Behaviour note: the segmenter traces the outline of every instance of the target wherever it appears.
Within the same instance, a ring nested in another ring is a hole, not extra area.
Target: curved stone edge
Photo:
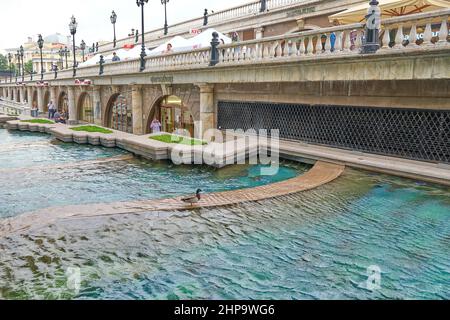
[[[198,204],[192,206],[184,204],[181,200],[182,197],[156,200],[148,200],[128,202],[122,202],[103,204],[71,205],[73,206],[54,207],[43,209],[0,221],[0,237],[4,237],[16,233],[27,231],[53,223],[59,220],[70,219],[85,219],[91,217],[105,216],[121,214],[137,214],[145,212],[160,211],[181,211],[205,208],[222,207],[244,203],[260,201],[284,196],[310,190],[331,182],[338,178],[345,171],[345,166],[319,161],[318,160],[311,170],[300,176],[283,181],[258,187],[245,189],[206,194]]]

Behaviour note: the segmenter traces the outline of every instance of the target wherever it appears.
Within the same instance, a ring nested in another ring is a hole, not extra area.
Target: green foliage
[[[166,143],[174,144],[193,145],[205,145],[208,144],[204,141],[196,139],[192,139],[192,138],[175,135],[167,134],[163,134],[161,135],[153,136],[148,139],[150,139]]]
[[[31,74],[31,73],[33,70],[33,64],[31,60],[30,60],[24,64],[25,73],[27,74]]]
[[[20,121],[26,123],[41,124],[54,124],[54,122],[46,119],[33,119],[29,120],[22,120]]]
[[[106,134],[110,134],[114,132],[112,131],[101,127],[90,125],[84,125],[86,126],[82,126],[70,128],[71,130],[81,132],[101,133]]]
[[[0,71],[9,71],[9,69],[7,57],[1,54],[0,55]]]

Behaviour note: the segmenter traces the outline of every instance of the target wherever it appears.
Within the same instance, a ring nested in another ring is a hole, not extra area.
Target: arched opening
[[[16,97],[16,101],[15,99],[16,102],[21,102],[20,99],[20,91],[21,90],[17,89],[15,97]]]
[[[170,96],[166,96],[157,101],[150,111],[148,118],[146,129],[146,133],[151,133],[152,131],[150,127],[152,122],[156,117],[161,123],[162,127],[162,131],[171,133],[177,130],[186,130],[192,137],[194,134],[194,119],[189,109],[179,97],[172,95]]]
[[[44,94],[44,98],[43,107],[45,112],[48,112],[48,106],[50,102],[50,92],[48,91],[47,90]]]
[[[118,93],[113,95],[110,99],[108,103],[107,109],[106,118],[107,127],[120,131],[124,132],[133,133],[133,128],[132,107],[128,98],[123,94]]]
[[[28,98],[29,100],[28,95],[28,90],[24,90],[24,101],[22,102],[28,102]]]
[[[59,111],[63,112],[67,112],[68,110],[68,99],[67,95],[64,91],[59,94],[58,102],[57,106],[58,104]]]
[[[15,90],[11,90],[11,100],[14,101],[15,101]]]
[[[78,105],[79,119],[80,121],[88,123],[94,123],[94,113],[92,101],[90,96],[88,93],[84,93],[80,96]]]

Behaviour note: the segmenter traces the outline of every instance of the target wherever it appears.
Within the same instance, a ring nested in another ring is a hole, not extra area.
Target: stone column
[[[28,106],[30,108],[32,108],[33,99],[32,95],[33,93],[33,89],[32,87],[28,87],[26,88],[27,92]]]
[[[24,101],[25,93],[24,95],[25,88],[23,87],[22,86],[19,90],[19,99],[20,103],[23,103]]]
[[[38,104],[38,108],[40,113],[43,113],[45,109],[44,102],[44,94],[42,86],[37,88]]]
[[[133,133],[137,135],[143,135],[144,133],[143,118],[143,103],[142,86],[140,85],[133,85],[132,88],[132,107],[133,129]]]
[[[260,39],[264,38],[264,32],[265,28],[263,27],[258,27],[260,28],[255,28],[255,39]]]
[[[199,84],[197,85],[200,89],[200,114],[201,132],[202,136],[207,130],[215,128],[215,123],[214,92],[214,84]]]
[[[50,99],[53,103],[58,110],[57,99],[57,88],[55,87],[51,87],[50,90]]]
[[[94,118],[94,123],[97,125],[101,126],[102,124],[102,113],[101,94],[101,87],[96,85],[93,89],[93,98]]]
[[[68,105],[69,111],[68,109],[69,115],[68,125],[76,125],[78,122],[78,116],[76,110],[75,93],[75,89],[76,88],[68,86],[70,87],[67,87],[68,97]]]
[[[12,95],[13,91],[11,87],[8,87],[8,99],[12,101],[13,99]]]

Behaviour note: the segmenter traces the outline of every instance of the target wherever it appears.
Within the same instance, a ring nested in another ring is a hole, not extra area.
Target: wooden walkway
[[[311,170],[302,175],[295,178],[276,183],[253,188],[229,191],[204,195],[199,203],[192,206],[184,204],[181,200],[181,197],[168,199],[110,203],[81,205],[48,208],[6,219],[0,221],[0,236],[5,236],[9,234],[23,231],[50,224],[62,219],[76,219],[121,214],[134,214],[155,211],[159,211],[192,210],[202,208],[220,207],[275,198],[313,189],[330,182],[339,177],[344,172],[345,166],[318,161]]]

